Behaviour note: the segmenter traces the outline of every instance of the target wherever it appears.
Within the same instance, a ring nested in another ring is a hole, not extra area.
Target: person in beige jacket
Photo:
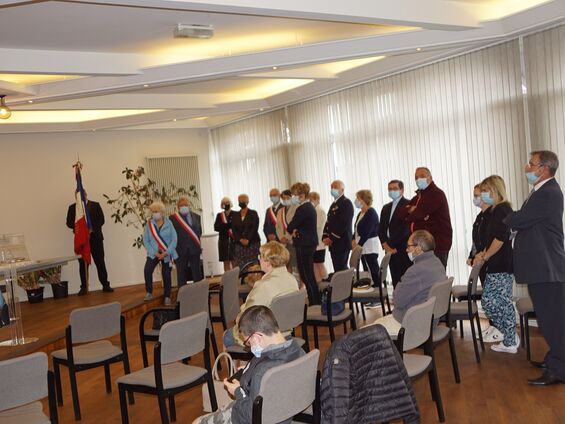
[[[248,295],[244,304],[240,306],[240,311],[236,319],[235,325],[224,333],[223,340],[225,347],[232,346],[236,344],[243,346],[243,340],[240,339],[238,325],[240,318],[244,311],[252,306],[259,305],[270,307],[273,300],[278,296],[284,295],[299,290],[298,282],[294,276],[286,270],[286,266],[289,260],[289,253],[283,244],[275,241],[270,241],[260,247],[260,260],[261,268],[265,273],[261,280],[257,281]]]

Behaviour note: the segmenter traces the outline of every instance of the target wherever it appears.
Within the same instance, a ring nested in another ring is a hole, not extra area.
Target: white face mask
[[[414,257],[413,252],[408,252],[407,254],[410,261],[413,262],[414,262],[415,255]]]
[[[155,212],[152,214],[152,218],[156,221],[160,220],[161,218],[161,213],[159,212]]]

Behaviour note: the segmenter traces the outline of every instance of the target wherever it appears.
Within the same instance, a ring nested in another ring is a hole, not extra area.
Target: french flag
[[[75,173],[77,185],[75,195],[75,212],[74,235],[74,250],[75,254],[80,255],[86,264],[90,266],[91,260],[91,253],[89,240],[91,227],[91,223],[88,210],[85,192],[82,184],[81,169],[82,165],[78,162],[75,166]]]

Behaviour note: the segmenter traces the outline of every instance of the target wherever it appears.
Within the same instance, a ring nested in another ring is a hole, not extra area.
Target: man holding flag
[[[79,263],[79,271],[81,282],[81,286],[78,296],[88,294],[88,268],[92,258],[96,266],[99,280],[103,287],[103,292],[114,292],[109,283],[104,257],[104,251],[102,227],[105,222],[103,211],[99,203],[87,200],[87,194],[83,187],[81,174],[82,164],[78,162],[74,165],[76,180],[75,203],[69,206],[67,214],[66,225],[73,230],[74,236],[74,252],[82,257],[78,259]]]
[[[185,196],[181,196],[177,203],[177,212],[169,217],[177,233],[177,244],[176,249],[178,256],[175,262],[177,273],[177,283],[179,288],[188,282],[188,268],[190,267],[193,282],[201,281],[203,277],[200,264],[200,259],[202,250],[200,240],[202,232],[201,225],[201,220],[199,215],[191,211],[189,198]]]

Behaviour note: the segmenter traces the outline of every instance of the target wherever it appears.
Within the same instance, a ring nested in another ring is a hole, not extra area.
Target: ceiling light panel
[[[80,76],[74,75],[59,75],[37,74],[0,74],[0,81],[24,85],[31,85],[71,79],[80,78]]]
[[[0,122],[0,125],[25,124],[54,123],[76,123],[123,117],[159,112],[163,109],[123,109],[121,110],[70,110],[48,111],[24,111],[12,110],[12,116],[8,121]]]

